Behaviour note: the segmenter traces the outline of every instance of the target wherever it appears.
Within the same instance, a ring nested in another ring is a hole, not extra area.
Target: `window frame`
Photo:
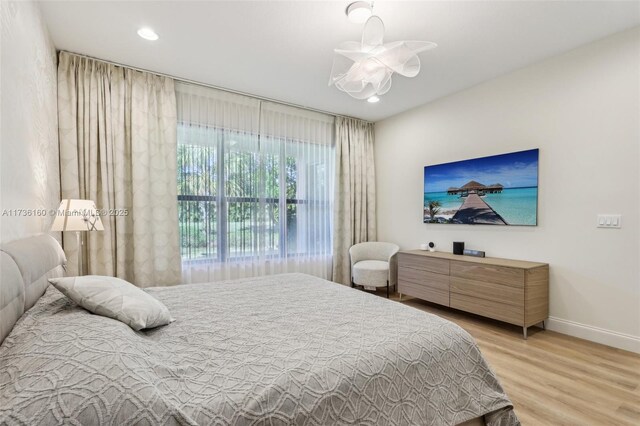
[[[314,143],[296,139],[286,140],[279,138],[273,138],[280,144],[278,153],[279,165],[278,181],[280,195],[284,193],[285,197],[243,197],[226,195],[225,176],[225,156],[227,152],[225,136],[228,129],[193,123],[186,121],[181,121],[177,125],[202,127],[219,133],[215,136],[216,162],[216,186],[217,190],[215,195],[195,195],[177,194],[177,203],[191,201],[213,203],[216,207],[216,253],[208,257],[185,258],[182,253],[182,234],[180,234],[180,248],[182,262],[187,264],[210,263],[221,263],[229,261],[239,261],[248,260],[255,257],[257,253],[241,256],[231,256],[228,244],[228,232],[229,228],[228,215],[228,204],[236,202],[254,203],[277,204],[280,212],[278,254],[267,254],[260,257],[267,259],[279,259],[315,256],[322,254],[322,252],[304,252],[288,253],[288,233],[286,215],[288,205],[318,205],[327,207],[331,215],[331,200],[314,200],[294,198],[287,198],[287,176],[286,171],[287,161],[286,144],[292,142],[303,144]],[[253,134],[257,139],[258,153],[262,152],[263,138],[261,134]],[[179,138],[177,146],[191,144],[181,144]]]

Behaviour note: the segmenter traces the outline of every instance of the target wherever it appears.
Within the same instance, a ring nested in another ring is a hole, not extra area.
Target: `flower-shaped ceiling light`
[[[341,44],[339,48],[335,49],[336,56],[333,64],[329,85],[334,85],[340,90],[357,99],[366,99],[373,96],[386,94],[391,86],[392,76],[394,72],[406,77],[414,77],[420,72],[420,61],[417,54],[430,49],[437,47],[436,43],[421,41],[400,41],[383,44],[384,30],[384,24],[378,16],[372,16],[366,21],[361,42],[346,42]]]

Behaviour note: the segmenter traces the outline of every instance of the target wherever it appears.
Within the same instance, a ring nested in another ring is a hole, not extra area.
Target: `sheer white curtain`
[[[288,272],[303,272],[330,279],[332,266],[332,205],[334,170],[334,117],[190,84],[176,83],[178,121],[178,202],[184,282],[203,282]]]

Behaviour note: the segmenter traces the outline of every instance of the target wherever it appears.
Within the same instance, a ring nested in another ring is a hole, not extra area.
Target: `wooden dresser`
[[[398,290],[401,295],[407,295],[446,306],[513,324],[523,327],[523,335],[526,340],[528,327],[545,321],[548,316],[549,286],[549,264],[496,258],[480,258],[456,255],[450,253],[413,250],[398,253]]]

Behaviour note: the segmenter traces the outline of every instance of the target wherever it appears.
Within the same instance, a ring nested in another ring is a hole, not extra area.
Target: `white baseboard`
[[[547,329],[598,343],[633,352],[640,353],[640,337],[617,332],[579,323],[572,321],[554,317],[549,317],[546,323]]]

